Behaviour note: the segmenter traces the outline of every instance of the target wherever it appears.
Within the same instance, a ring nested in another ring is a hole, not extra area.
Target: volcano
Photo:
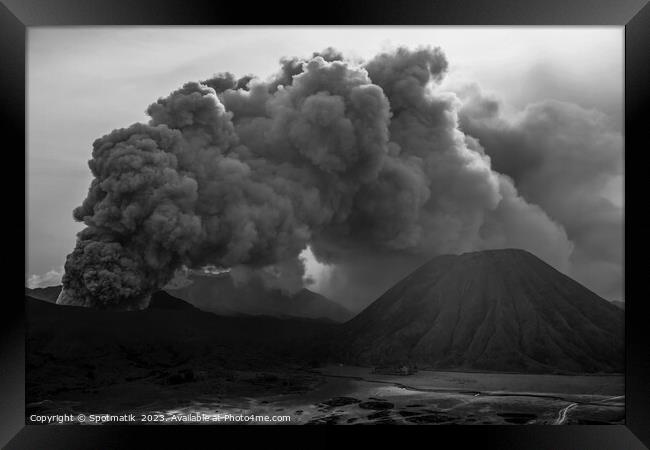
[[[506,372],[570,373],[622,372],[624,359],[624,311],[605,300],[528,252],[516,249],[503,249],[442,256],[432,259],[395,285],[358,315],[343,326],[336,345],[343,360],[363,365],[402,364],[407,363],[435,369],[483,370]]]
[[[277,317],[297,317],[317,319],[327,319],[337,322],[342,322],[352,317],[352,313],[341,305],[305,288],[291,294],[282,291],[278,289],[269,289],[263,286],[259,280],[253,280],[240,284],[236,284],[228,272],[218,274],[192,274],[187,278],[192,283],[179,287],[167,287],[166,291],[172,295],[188,302],[203,310],[212,312],[222,315],[265,315]]]

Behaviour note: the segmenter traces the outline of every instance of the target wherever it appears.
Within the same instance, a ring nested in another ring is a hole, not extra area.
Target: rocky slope
[[[343,360],[359,364],[415,364],[434,368],[529,372],[622,372],[624,356],[624,312],[620,309],[526,251],[505,249],[436,257],[399,282],[352,320],[345,324],[334,348]]]

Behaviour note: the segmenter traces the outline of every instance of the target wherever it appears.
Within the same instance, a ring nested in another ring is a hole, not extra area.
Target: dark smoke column
[[[79,233],[75,249],[66,259],[63,289],[56,303],[61,304],[124,310],[147,308],[151,292],[169,280],[180,261],[183,249],[190,246],[194,238],[201,233],[200,221],[191,211],[197,188],[195,180],[178,172],[176,155],[180,144],[180,133],[165,126],[154,127],[138,123],[128,128],[116,130],[93,143],[93,158],[88,164],[95,178],[82,205],[74,210],[73,217],[88,226]]]
[[[223,268],[244,268],[274,274],[269,283],[301,282],[304,269],[299,256],[313,237],[331,227],[342,228],[353,212],[353,198],[359,188],[377,178],[387,148],[389,104],[380,87],[372,84],[363,68],[338,61],[329,62],[320,55],[302,64],[302,72],[291,80],[292,84],[278,90],[275,81],[264,83],[258,80],[249,91],[232,84],[228,76],[202,83],[191,82],[147,108],[151,121],[115,131],[95,141],[90,166],[94,179],[84,203],[74,211],[74,217],[88,226],[78,236],[76,248],[67,258],[60,303],[115,309],[136,309],[146,307],[150,294],[167,283],[179,267],[199,268],[209,264]]]
[[[141,276],[137,276],[138,268],[141,263],[137,258],[129,257],[120,244],[99,242],[91,240],[80,240],[73,253],[68,256],[65,267],[66,271],[63,280],[64,287],[57,300],[57,304],[93,307],[101,309],[114,309],[127,310],[144,309],[149,305],[150,296],[146,281]]]

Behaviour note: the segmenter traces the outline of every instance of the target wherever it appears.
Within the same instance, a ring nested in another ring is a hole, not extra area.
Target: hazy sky
[[[514,117],[529,104],[550,99],[560,100],[605,113],[613,129],[622,130],[623,92],[623,27],[586,27],[564,28],[532,27],[190,27],[70,27],[66,28],[29,28],[28,35],[28,264],[26,274],[32,285],[58,284],[65,257],[74,247],[75,235],[83,226],[73,221],[71,212],[85,197],[91,177],[87,164],[94,140],[116,128],[147,120],[144,111],[148,105],[190,80],[203,80],[218,72],[229,71],[237,75],[254,74],[264,79],[277,71],[279,58],[287,56],[306,56],[330,46],[342,51],[348,58],[368,59],[381,51],[400,46],[415,47],[429,45],[442,47],[449,62],[449,74],[443,85],[451,89],[470,83],[477,83],[483,92],[501,100],[504,117]],[[611,177],[601,195],[622,206],[622,175]]]

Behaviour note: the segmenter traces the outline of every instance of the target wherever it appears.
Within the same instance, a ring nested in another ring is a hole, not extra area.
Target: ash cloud
[[[604,192],[612,180],[623,175],[623,138],[608,116],[596,110],[585,109],[575,104],[551,100],[529,105],[510,118],[502,112],[503,106],[497,98],[483,93],[477,85],[465,87],[461,95],[464,99],[460,114],[462,130],[479,140],[480,145],[491,159],[494,169],[512,178],[520,193],[527,201],[539,205],[553,219],[562,225],[575,247],[570,259],[569,274],[606,298],[621,299],[623,294],[623,207],[607,198]]]
[[[74,211],[74,218],[87,224],[67,260],[63,281],[66,301],[103,308],[136,308],[146,305],[148,294],[170,282],[177,268],[227,267],[241,282],[257,276],[267,285],[291,291],[301,287],[305,269],[299,255],[308,245],[318,260],[335,266],[325,293],[355,309],[362,307],[414,267],[437,254],[503,247],[526,248],[562,270],[566,270],[574,248],[563,226],[532,200],[519,195],[516,175],[494,171],[487,145],[460,130],[462,103],[460,97],[439,87],[449,64],[440,48],[411,49],[399,48],[362,63],[350,62],[332,48],[305,58],[285,58],[277,75],[269,80],[223,73],[201,82],[190,82],[148,107],[149,122],[114,131],[94,142],[90,168],[95,178],[83,204]]]

